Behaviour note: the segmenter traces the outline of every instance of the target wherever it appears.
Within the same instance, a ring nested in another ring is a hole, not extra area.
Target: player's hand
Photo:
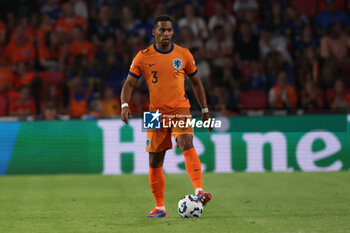
[[[127,125],[128,123],[128,119],[132,117],[131,112],[128,106],[124,107],[121,109],[121,117],[122,121],[124,121]]]
[[[204,113],[202,113],[202,118],[203,124],[205,121],[210,119],[210,113],[208,112]],[[209,132],[209,134],[212,130],[211,124],[210,124],[207,132]]]

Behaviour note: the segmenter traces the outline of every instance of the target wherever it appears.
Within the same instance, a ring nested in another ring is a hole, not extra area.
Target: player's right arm
[[[132,117],[130,109],[128,105],[128,103],[130,100],[132,93],[133,89],[135,85],[142,73],[141,56],[140,51],[134,58],[129,70],[129,73],[121,91],[121,118],[127,125],[129,117]]]
[[[129,74],[123,86],[121,93],[121,101],[122,105],[121,110],[121,118],[127,125],[129,117],[132,117],[130,109],[128,105],[123,106],[125,105],[122,104],[128,103],[131,97],[133,89],[137,81],[138,80]]]

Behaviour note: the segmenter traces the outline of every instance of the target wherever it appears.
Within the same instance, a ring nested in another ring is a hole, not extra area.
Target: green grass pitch
[[[260,173],[204,174],[205,188],[213,194],[213,199],[208,205],[199,219],[182,219],[177,212],[177,202],[185,194],[194,193],[188,175],[166,175],[166,204],[168,216],[162,219],[147,219],[146,215],[154,206],[146,175],[134,175],[112,176],[90,175],[8,176],[0,177],[0,233],[64,233],[68,232],[73,233],[148,232],[179,232],[183,233],[192,232],[313,232],[350,232],[350,172],[322,173],[296,173]]]

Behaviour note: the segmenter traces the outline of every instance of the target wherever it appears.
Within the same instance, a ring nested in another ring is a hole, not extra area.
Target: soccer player
[[[197,71],[193,57],[189,50],[181,47],[172,42],[172,38],[174,34],[173,23],[171,19],[167,16],[159,16],[154,21],[154,26],[152,32],[156,40],[156,43],[141,51],[136,55],[130,67],[129,73],[121,93],[121,116],[123,121],[128,124],[128,118],[132,116],[128,104],[131,97],[133,88],[138,79],[142,74],[147,83],[150,95],[150,110],[154,111],[158,110],[164,115],[189,114],[190,105],[184,91],[185,74],[189,75],[196,98],[202,108],[202,121],[208,120],[210,116],[208,110],[204,88],[198,76]],[[179,147],[184,154],[186,170],[195,189],[195,193],[204,206],[205,206],[212,196],[203,190],[201,166],[200,160],[193,146],[193,131],[192,127],[182,128],[173,127],[169,129],[148,129],[147,133],[146,150],[149,154],[149,180],[155,203],[155,208],[151,211],[147,217],[166,217],[166,211],[164,203],[164,199],[165,181],[163,171],[163,164],[166,150],[172,148],[171,135],[173,135]],[[183,118],[174,120],[185,120]]]

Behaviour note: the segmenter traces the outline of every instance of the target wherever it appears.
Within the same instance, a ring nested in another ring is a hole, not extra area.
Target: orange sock
[[[192,182],[194,189],[201,188],[202,188],[203,184],[202,185],[202,180],[201,163],[199,158],[194,148],[192,148],[183,152],[185,159],[185,164],[186,170]]]
[[[150,186],[152,191],[156,206],[161,207],[159,206],[164,206],[164,196],[165,184],[165,180],[164,176],[163,169],[162,167],[158,168],[151,168],[150,166],[149,171],[149,178]]]

